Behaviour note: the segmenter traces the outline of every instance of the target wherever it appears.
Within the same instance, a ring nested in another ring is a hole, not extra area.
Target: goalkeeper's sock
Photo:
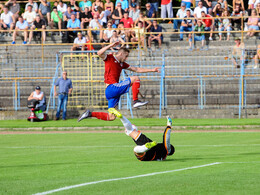
[[[124,116],[121,118],[120,119],[124,126],[127,132],[128,130],[131,134],[132,130],[132,125],[130,121],[125,117]]]
[[[92,115],[91,116],[101,120],[108,121],[110,121],[109,114],[104,112],[92,112]]]
[[[138,95],[140,87],[140,80],[138,80],[134,82],[132,86],[133,100],[134,101],[138,100]]]

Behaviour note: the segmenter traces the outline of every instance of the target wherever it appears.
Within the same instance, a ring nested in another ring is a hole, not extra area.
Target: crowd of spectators
[[[29,36],[29,44],[34,36],[40,36],[45,43],[46,37],[45,31],[36,31],[43,29],[57,29],[52,33],[61,36],[64,42],[68,40],[75,43],[72,50],[74,50],[79,47],[79,42],[88,40],[93,42],[93,36],[98,38],[98,42],[107,43],[119,40],[123,43],[119,47],[130,47],[126,43],[130,41],[140,41],[140,45],[144,47],[145,39],[147,38],[148,47],[151,47],[151,41],[157,41],[160,47],[163,40],[162,29],[160,22],[169,22],[168,18],[178,18],[172,21],[174,31],[184,32],[198,32],[193,38],[191,33],[188,36],[190,44],[192,39],[202,42],[202,48],[205,42],[205,31],[210,31],[209,36],[209,41],[213,41],[213,31],[220,31],[217,37],[220,41],[224,39],[221,32],[226,31],[226,40],[229,40],[231,31],[235,29],[241,30],[244,23],[244,29],[248,30],[247,37],[251,37],[255,35],[255,30],[259,30],[260,24],[259,16],[260,14],[260,0],[249,0],[248,5],[248,9],[246,10],[243,0],[233,0],[233,11],[228,5],[226,0],[182,0],[180,5],[172,5],[172,0],[146,0],[145,9],[141,9],[141,0],[117,0],[112,2],[111,0],[90,0],[62,2],[62,0],[51,3],[46,0],[38,0],[41,2],[34,2],[34,0],[28,0],[23,13],[21,13],[21,5],[15,0],[8,0],[5,4],[0,6],[1,19],[0,20],[0,36],[13,36],[12,44],[15,44],[16,37],[21,29],[24,34],[24,39],[23,43],[26,44]],[[145,18],[162,18],[165,19],[161,21],[155,20],[145,20]],[[153,32],[155,33],[144,37],[144,31]],[[183,33],[179,33],[179,41],[183,41]],[[241,16],[250,16],[241,23]],[[173,12],[173,6],[176,7],[180,6],[176,13]],[[63,31],[63,29],[68,29],[71,31]],[[161,7],[160,13],[158,8]],[[1,30],[9,30],[4,32]],[[81,46],[79,49],[83,50]]]

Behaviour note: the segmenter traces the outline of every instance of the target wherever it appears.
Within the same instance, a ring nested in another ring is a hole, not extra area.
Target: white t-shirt
[[[86,41],[85,37],[81,37],[83,38],[80,40],[79,39],[78,37],[74,39],[74,44],[82,44],[86,43]],[[81,46],[83,45],[79,46],[79,47],[83,47]]]
[[[4,23],[9,25],[13,22],[12,19],[13,13],[9,11],[7,14],[3,13],[1,15],[1,19]]]
[[[106,11],[102,11],[100,15],[104,14],[103,17],[104,18],[101,18],[102,23],[107,23],[107,18],[110,14],[111,12],[108,10],[104,10]]]
[[[62,8],[59,4],[57,7],[57,10],[63,12],[61,13],[65,13],[67,10],[67,4],[63,3],[63,7]]]
[[[258,3],[260,3],[260,0],[256,0],[254,4],[254,8],[256,8]]]
[[[104,34],[106,34],[107,38],[111,39],[110,38],[112,37],[114,29],[109,29],[111,30],[106,29],[105,31],[104,29]]]
[[[191,15],[193,15],[193,11],[191,9],[187,8],[183,11],[182,9],[179,9],[176,15],[177,16],[180,18],[184,18],[186,15],[186,11],[189,10],[190,10]]]
[[[203,6],[202,8],[198,7],[195,8],[194,13],[194,17],[195,15],[196,13],[197,18],[201,18],[201,11],[204,11],[207,15],[207,8]]]
[[[93,29],[99,29],[99,27],[96,21],[94,20],[96,19],[92,19],[89,24],[89,26]],[[100,25],[102,26],[103,24],[101,20],[99,18],[98,20]]]
[[[23,16],[23,17],[28,23],[32,23],[36,18],[36,12],[35,11],[31,11],[33,12],[26,11]]]

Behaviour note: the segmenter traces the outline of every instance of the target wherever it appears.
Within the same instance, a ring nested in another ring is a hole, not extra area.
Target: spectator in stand
[[[66,14],[65,13],[67,10],[67,4],[65,3],[62,2],[64,1],[60,0],[58,5],[57,8],[58,11],[62,12],[62,14]]]
[[[169,18],[173,18],[173,13],[172,4],[172,0],[161,0],[161,18]],[[167,14],[167,17],[166,16]]]
[[[186,6],[186,8],[191,8],[193,4],[194,6],[195,4],[195,0],[182,0],[181,3],[182,5],[184,3]]]
[[[73,14],[76,15],[76,12],[72,11],[70,6],[67,6],[67,10],[64,14],[63,19],[63,24],[64,22],[63,26],[66,27],[68,22],[71,18],[72,13]]]
[[[85,45],[84,45],[86,42],[85,36],[84,38],[81,32],[79,32],[78,31],[77,36],[74,40],[74,43],[72,47],[71,46],[71,51],[84,51],[85,49]],[[71,60],[72,58],[72,53],[70,58]],[[83,60],[83,55],[82,58]]]
[[[70,6],[72,11],[77,12],[81,11],[80,10],[80,9],[78,4],[79,3],[74,0],[70,0],[70,3],[67,5]]]
[[[224,10],[228,10],[228,5],[227,0],[219,0],[216,2],[220,4],[222,9]],[[214,5],[214,7],[215,7],[215,6]]]
[[[34,21],[35,21],[36,17],[36,12],[31,10],[34,8],[30,5],[29,5],[26,12],[24,13],[23,18],[28,22],[29,28],[32,26]]]
[[[91,41],[88,35],[85,36],[86,42],[87,44],[85,46],[85,50],[87,48],[88,51],[93,51],[94,49],[93,44],[92,46]],[[88,53],[87,55],[89,55]],[[94,53],[93,54],[94,56]]]
[[[207,11],[210,9],[214,9],[212,7],[212,0],[201,0],[202,4],[203,2],[203,7],[206,7]]]
[[[67,29],[72,30],[76,29],[74,30],[80,29],[80,20],[76,18],[76,16],[77,15],[73,14],[72,13],[71,18],[68,22],[67,25]],[[77,36],[77,31],[69,31],[68,34],[73,36],[73,37]]]
[[[233,17],[239,17],[236,19],[237,18],[232,18],[231,21],[233,29],[235,26],[236,23],[240,31],[242,29],[241,22],[241,17],[243,16],[243,12],[244,11],[240,10],[240,6],[238,5],[237,4],[231,15]]]
[[[54,29],[54,26],[59,29],[59,35],[62,36],[61,30],[62,28],[63,21],[63,17],[62,12],[58,11],[57,8],[58,7],[53,7],[53,11],[51,13],[51,21],[50,25],[51,29]]]
[[[104,4],[103,3],[101,0],[97,0],[93,2],[92,7],[92,12],[95,12],[95,8],[96,9],[99,7],[104,8]]]
[[[2,13],[4,8],[4,5],[0,3],[0,13]]]
[[[108,10],[104,10],[103,8],[99,7],[98,8],[99,14],[100,12],[99,18],[102,22],[104,28],[108,27],[107,26],[107,23],[109,15],[110,15],[110,11]]]
[[[198,4],[198,5],[194,10],[194,17],[197,18],[201,18],[201,12],[204,11],[207,15],[207,8],[203,6],[203,4],[201,0]]]
[[[117,6],[114,11],[112,15],[112,19],[114,20],[115,25],[118,25],[120,21],[123,17],[124,11],[121,7],[121,3],[120,2],[116,4]]]
[[[51,14],[50,16],[51,11],[50,2],[47,2],[47,0],[40,0],[41,3],[39,7],[39,11],[40,17],[46,21],[45,17],[47,17],[48,25],[51,21]]]
[[[174,31],[179,31],[177,30],[178,28],[178,24],[181,24],[182,23],[182,19],[186,16],[186,11],[189,10],[190,10],[192,16],[193,14],[193,13],[191,9],[190,8],[186,8],[186,4],[185,3],[181,3],[181,8],[177,11],[176,18],[180,18],[173,21],[174,25]]]
[[[243,12],[244,10],[245,12],[244,1],[243,0],[233,0],[233,8],[237,6],[239,6]]]
[[[84,0],[79,3],[79,7],[81,12],[84,12],[86,7],[89,8],[93,7],[92,6],[92,2],[89,0]]]
[[[81,22],[81,29],[87,29],[91,20],[93,19],[93,17],[91,13],[91,12],[88,7],[85,7],[85,8],[84,12],[80,14]]]
[[[114,29],[112,27],[112,21],[109,21],[107,25],[107,29],[105,31],[104,29],[103,37],[100,42],[103,43],[109,43],[110,42],[110,38],[112,37]],[[103,44],[102,46],[104,46]]]
[[[124,28],[132,28],[134,27],[134,23],[132,19],[131,17],[130,19],[128,12],[125,12],[124,15],[124,17],[119,21],[124,23]],[[131,29],[127,30],[129,29],[125,30],[126,37],[130,37],[129,38],[131,37],[131,32],[132,30]],[[129,48],[129,46],[127,43],[126,48]]]
[[[188,18],[195,18],[193,17],[195,16],[191,15],[191,11],[190,10],[186,10],[186,16],[183,18],[180,29],[180,32],[184,32],[184,31],[189,32],[191,32],[193,29],[193,25],[195,24],[196,20],[190,19],[185,19]],[[183,41],[183,34],[181,33],[180,36],[180,41]],[[189,35],[190,37],[190,34]]]
[[[256,7],[257,15],[260,16],[260,2],[256,4]]]
[[[211,32],[210,35],[209,39],[210,41],[214,40],[212,38],[213,33],[212,33],[214,29],[214,19],[211,15],[207,14],[203,11],[201,13],[202,18],[208,18],[206,19],[202,19],[203,26],[205,27],[205,31],[209,31]]]
[[[118,37],[119,35],[122,39],[123,40],[126,42],[129,42],[129,38],[131,37],[127,37],[125,31],[124,27],[124,23],[122,22],[120,22],[118,26],[118,29],[117,31]]]
[[[31,44],[31,42],[33,35],[35,36],[39,35],[41,37],[42,35],[43,44],[45,44],[46,38],[46,33],[44,29],[46,29],[46,25],[45,20],[41,19],[39,15],[37,15],[35,20],[31,28],[31,30],[38,30],[43,29],[43,31],[30,31],[29,36],[29,40],[28,44]]]
[[[23,44],[27,44],[28,31],[27,31],[29,27],[29,26],[26,20],[25,21],[21,15],[20,17],[19,15],[18,20],[16,23],[15,32],[14,30],[13,36],[13,40],[12,44],[15,44],[16,37],[21,31],[18,30],[24,30],[24,40]]]
[[[200,49],[201,50],[205,49],[204,48],[205,40],[205,34],[203,33],[205,30],[205,28],[201,20],[198,20],[196,26],[194,28],[194,32],[200,32],[202,33],[198,33],[194,34],[194,41],[201,41],[202,43],[202,45]],[[192,48],[192,36],[193,35],[189,34],[189,45],[190,47],[189,49],[191,52]]]
[[[114,30],[113,33],[112,37],[110,39],[110,43],[120,42],[120,44],[116,45],[116,46],[111,48],[112,51],[115,51],[116,49],[116,51],[122,48],[123,46],[124,48],[124,43],[125,43],[123,39],[119,36],[118,35],[116,30]]]
[[[248,28],[248,32],[249,31],[246,36],[248,38],[254,36],[256,30],[259,30],[259,26],[258,25],[259,18],[257,17],[257,13],[255,9],[254,10],[253,9],[251,13],[251,17],[249,17],[247,24]]]
[[[136,8],[136,5],[133,5],[131,8],[129,15],[130,19],[131,17],[134,22],[139,18],[140,10]]]
[[[259,44],[256,52],[257,52],[255,56],[254,57],[255,62],[254,69],[259,68],[259,64],[260,54],[260,44]]]
[[[102,23],[102,22],[99,18],[98,20],[99,15],[97,13],[95,14],[94,14],[93,18],[90,22],[89,27],[90,30],[88,32],[89,37],[93,37],[93,35],[99,35],[99,37],[100,39],[98,40],[101,40],[103,36],[103,34],[102,30],[98,30],[103,28]]]
[[[218,26],[219,26],[218,30],[221,31],[227,31],[227,40],[226,38],[227,42],[230,38],[230,31],[232,30],[231,26],[231,22],[229,18],[228,19],[229,15],[229,12],[227,10],[223,12],[222,16],[227,18],[221,19],[220,18],[220,22]],[[219,41],[223,40],[222,39],[222,33],[219,33]]]
[[[12,34],[11,36],[11,30],[13,30],[14,26],[14,22],[12,21],[15,21],[13,13],[10,11],[9,11],[7,6],[6,6],[2,9],[5,11],[1,14],[0,23],[0,30],[3,30],[1,29],[7,30],[9,28],[10,30],[8,34],[11,38]],[[4,32],[3,34],[1,31],[0,36],[4,36]]]
[[[32,11],[35,11],[33,12],[38,13],[38,5],[35,1],[34,3],[33,0],[28,0],[28,2],[25,7],[25,11],[28,11],[28,6],[31,5],[32,7]]]
[[[224,12],[224,10],[221,6],[221,4],[217,3],[213,10],[214,17],[221,17],[223,12]]]
[[[140,46],[144,48],[144,39],[145,41],[144,30],[143,24],[140,20],[138,23],[138,26],[135,27],[134,31],[132,31],[131,35],[132,39],[131,37],[131,42],[138,42],[140,38],[140,40],[141,45]]]
[[[234,47],[233,46],[232,56],[232,60],[233,64],[236,68],[240,68],[240,64],[237,63],[237,60],[240,60],[240,63],[243,59],[244,58],[245,60],[245,55],[243,58],[243,51],[245,48],[245,47],[244,43],[241,43],[241,39],[239,38],[235,38],[235,43],[236,43]]]
[[[106,10],[110,11],[110,15],[113,13],[114,9],[114,3],[110,0],[106,0],[105,6],[105,10]]]
[[[158,42],[159,46],[159,49],[161,49],[161,44],[163,40],[163,36],[161,32],[162,32],[162,28],[159,24],[158,26],[156,19],[155,21],[154,19],[152,23],[153,25],[151,29],[151,32],[155,32],[155,34],[151,34],[148,39],[148,48],[151,49],[151,42],[153,41]]]
[[[134,7],[138,10],[140,10],[140,5],[139,0],[129,0],[129,6],[131,11],[134,6],[136,6]]]
[[[140,20],[143,24],[143,27],[147,30],[145,31],[149,31],[152,25],[152,22],[149,20],[145,20],[145,17],[143,12],[140,12],[139,17],[135,22],[135,27],[137,25]]]
[[[150,3],[151,7],[154,11],[155,13],[155,17],[159,17],[159,8],[158,10],[159,6],[159,1],[157,0],[148,0],[148,3]]]
[[[10,10],[13,14],[15,20],[13,22],[15,23],[17,20],[19,16],[20,8],[19,2],[18,4],[16,1],[17,0],[8,0],[5,4],[5,6],[8,6]]]
[[[155,18],[155,12],[150,3],[147,3],[146,6],[146,17],[149,18]]]
[[[116,2],[116,6],[120,1],[122,9],[126,12],[128,12],[129,8],[129,4],[128,0],[117,0]]]

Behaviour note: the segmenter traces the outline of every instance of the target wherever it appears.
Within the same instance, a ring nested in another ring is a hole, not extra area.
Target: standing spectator
[[[93,37],[90,35],[99,35],[99,40],[101,40],[103,36],[103,34],[102,30],[98,30],[103,28],[102,23],[103,22],[99,19],[97,18],[99,17],[97,13],[95,14],[94,14],[93,18],[90,22],[89,27],[90,30],[88,32],[89,37]]]
[[[68,4],[71,8],[71,10],[75,12],[79,12],[80,10],[80,9],[78,4],[79,3],[74,0],[70,0],[70,3]]]
[[[60,0],[58,5],[57,8],[58,11],[62,12],[62,14],[66,14],[65,13],[67,10],[67,4],[65,3],[62,2],[64,1]]]
[[[54,86],[54,93],[56,97],[58,94],[58,104],[56,116],[55,120],[59,120],[60,116],[60,112],[62,108],[63,110],[62,120],[66,120],[67,105],[68,99],[68,95],[70,95],[71,94],[73,89],[71,80],[67,78],[67,72],[65,71],[63,71],[62,77],[58,79]],[[57,89],[56,91],[57,85],[59,87],[59,91],[57,94]]]
[[[91,20],[93,19],[93,17],[91,13],[91,10],[90,12],[88,7],[85,7],[85,8],[84,12],[80,14],[81,22],[81,29],[87,29]]]
[[[45,44],[46,36],[46,31],[45,33],[46,25],[45,20],[41,19],[39,15],[37,15],[35,20],[31,28],[31,30],[38,30],[42,29],[42,31],[30,31],[29,38],[29,43],[27,44],[31,44],[31,42],[33,35],[35,36],[40,35],[40,38],[42,35],[43,44]]]
[[[202,19],[203,26],[205,27],[205,31],[209,31],[211,32],[210,35],[209,39],[210,41],[214,40],[212,38],[214,27],[214,18],[212,18],[212,16],[208,14],[206,14],[203,10],[201,13],[202,18],[206,18],[207,19]]]
[[[229,17],[229,13],[228,11],[224,11],[222,16],[225,17],[227,18],[225,18],[220,20],[221,22],[219,24],[219,29],[217,30],[222,31],[227,31],[227,41],[229,40],[230,36],[230,31],[232,30],[231,26],[231,22],[229,18],[227,17]],[[219,33],[219,41],[223,40],[222,39],[222,33]]]
[[[112,27],[112,23],[110,20],[107,25],[107,29],[105,31],[104,29],[103,37],[100,42],[103,43],[109,43],[110,42],[110,38],[112,37],[114,29]],[[103,44],[102,46],[104,46]]]
[[[67,11],[64,13],[63,18],[63,24],[64,22],[63,26],[66,27],[67,27],[67,24],[70,19],[71,19],[71,15],[74,15],[72,14],[76,15],[76,12],[72,11],[70,6],[67,6]]]
[[[245,11],[244,2],[243,0],[233,0],[233,8],[237,6],[239,6],[242,11]]]
[[[107,26],[107,21],[110,14],[110,12],[111,11],[107,10],[102,9],[104,8],[98,7],[98,10],[100,13],[99,19],[101,20],[104,28],[108,27]]]
[[[194,16],[192,16],[190,10],[186,10],[186,16],[183,18],[180,29],[180,32],[185,32],[183,31],[190,32],[193,30],[193,24],[194,24],[196,20],[190,19],[185,19],[188,18],[194,18]],[[183,35],[184,34],[180,33],[180,41],[183,41]]]
[[[31,27],[32,26],[34,21],[35,21],[36,17],[36,12],[34,11],[32,11],[32,7],[30,4],[27,9],[29,10],[25,12],[23,16],[23,17],[28,23],[29,27]]]
[[[124,28],[133,28],[134,27],[134,23],[132,19],[132,18],[129,17],[128,12],[125,12],[124,15],[124,17],[119,21],[124,23]],[[131,29],[128,30],[128,29],[125,30],[126,37],[130,38],[131,34]],[[126,48],[129,48],[129,46],[127,43]]]
[[[194,28],[194,32],[201,32],[199,33],[194,34],[194,41],[201,41],[202,43],[202,48],[201,46],[200,50],[204,50],[203,49],[205,42],[205,34],[203,33],[205,30],[205,28],[201,20],[198,20],[196,26]],[[189,34],[189,43],[190,47],[189,50],[192,50],[192,36],[193,35]]]
[[[259,30],[259,28],[258,24],[259,18],[257,16],[256,10],[254,10],[256,9],[252,10],[251,14],[251,18],[250,16],[247,23],[248,28],[248,32],[249,31],[246,36],[248,37],[246,38],[251,37],[255,34],[256,29],[257,30]]]
[[[257,63],[259,63],[260,55],[260,43],[258,46],[256,55],[254,57],[255,62],[254,69],[259,68],[259,64]]]
[[[236,5],[236,6],[231,15],[231,16],[236,17],[238,18],[236,19],[237,18],[232,18],[231,21],[233,29],[235,26],[236,23],[240,31],[242,29],[241,22],[241,17],[243,16],[243,12],[240,10],[240,6],[238,5]]]
[[[131,11],[134,6],[135,6],[135,8],[139,10],[140,9],[140,5],[139,0],[129,0],[129,6]]]
[[[111,11],[110,12],[111,14],[110,15],[113,13],[114,9],[114,3],[110,0],[106,0],[105,6],[105,10]]]
[[[7,30],[9,28],[10,30],[8,35],[11,37],[12,36],[11,34],[11,30],[13,30],[14,26],[14,22],[12,21],[15,21],[13,13],[10,11],[9,11],[7,6],[6,6],[2,9],[5,11],[1,14],[0,23],[0,30],[5,29],[3,30]],[[1,33],[0,35],[3,36],[4,36],[4,33]]]
[[[72,47],[71,46],[71,51],[76,51],[74,50],[79,51],[84,51],[85,49],[85,45],[84,45],[86,42],[85,36],[84,38],[81,32],[79,32],[78,31],[77,36],[74,40],[74,43]],[[72,55],[71,53],[71,58],[69,59],[72,59]],[[82,58],[83,60],[83,55]]]
[[[89,0],[84,0],[79,3],[80,11],[83,12],[84,12],[85,8],[88,7],[86,8],[91,8],[92,6],[92,2]]]
[[[235,43],[236,43],[234,47],[233,46],[232,56],[232,60],[233,64],[236,68],[240,68],[240,64],[237,63],[237,60],[240,60],[240,62],[246,57],[243,57],[243,51],[245,48],[245,47],[244,43],[241,43],[241,39],[239,38],[235,38]]]
[[[33,12],[38,13],[38,5],[35,1],[34,3],[33,0],[28,0],[28,2],[25,7],[25,11],[28,11],[28,6],[31,5],[32,7],[32,11],[35,11]]]
[[[63,17],[62,12],[57,10],[57,7],[53,7],[53,11],[51,13],[51,21],[50,25],[51,29],[54,29],[54,26],[59,29],[59,35],[62,36],[61,29],[62,29]]]
[[[80,20],[76,18],[75,14],[73,14],[72,13],[71,18],[68,22],[67,25],[67,29],[72,30],[80,29]],[[68,34],[73,36],[73,37],[77,36],[77,31],[69,31]]]
[[[12,44],[15,44],[16,36],[22,31],[17,31],[20,30],[24,30],[24,40],[23,44],[27,44],[28,31],[27,31],[29,27],[29,26],[26,20],[25,21],[21,15],[20,17],[19,15],[18,20],[16,23],[15,32],[14,30],[13,36],[13,40]]]
[[[173,21],[174,23],[174,31],[179,31],[177,30],[178,28],[178,24],[181,24],[182,23],[182,19],[186,16],[186,11],[189,10],[190,10],[192,16],[193,14],[193,13],[191,9],[190,8],[186,8],[186,4],[185,3],[181,3],[181,8],[177,11],[176,18],[180,18]]]
[[[197,18],[201,18],[201,12],[204,11],[207,15],[207,8],[202,5],[204,4],[200,1],[198,4],[198,5],[194,10],[194,17]]]
[[[47,2],[47,0],[40,0],[41,3],[39,7],[39,11],[40,17],[46,21],[45,17],[47,18],[48,24],[51,22],[51,14],[50,16],[51,11],[50,2]]]
[[[120,1],[122,9],[126,12],[128,12],[129,7],[129,3],[128,0],[117,0],[116,2],[116,6]]]
[[[172,4],[172,0],[161,0],[161,18],[167,18],[166,15],[168,15],[168,18],[173,18],[173,13]]]
[[[17,20],[19,16],[20,8],[19,2],[18,4],[16,1],[17,0],[8,0],[5,4],[6,7],[7,5],[12,13],[13,13],[14,17],[15,20],[13,22],[15,23]]]
[[[146,17],[149,18],[155,18],[155,12],[150,3],[147,3],[146,6]]]
[[[95,12],[95,8],[96,9],[99,7],[104,8],[104,5],[102,1],[100,0],[95,0],[92,5],[92,12]]]
[[[153,25],[151,29],[151,32],[156,32],[155,34],[151,34],[148,39],[148,46],[150,50],[151,48],[151,41],[153,41],[158,42],[159,46],[159,49],[161,49],[161,44],[163,40],[163,36],[161,32],[162,32],[162,28],[159,24],[158,26],[156,19],[155,21],[154,19],[152,23]]]
[[[120,21],[123,17],[124,11],[121,7],[121,3],[120,2],[116,4],[117,6],[114,11],[112,15],[112,19],[114,20],[115,25],[118,25]]]
[[[138,23],[138,24],[137,28],[136,26],[133,32],[132,30],[131,37],[132,35],[131,42],[138,42],[140,38],[140,40],[141,45],[139,46],[144,48],[144,39],[145,41],[144,30],[143,24],[140,20]]]
[[[159,9],[159,1],[157,0],[148,0],[148,4],[149,2],[151,6],[154,11],[156,16],[154,17],[158,17],[159,16],[158,12],[159,14],[158,10],[159,12],[158,7]]]
[[[129,14],[129,17],[133,19],[134,22],[139,18],[140,10],[136,8],[136,5],[133,5],[133,8],[132,6]]]
[[[186,8],[191,8],[192,5],[195,5],[195,0],[182,0],[181,3],[182,4],[183,2],[186,6]]]

